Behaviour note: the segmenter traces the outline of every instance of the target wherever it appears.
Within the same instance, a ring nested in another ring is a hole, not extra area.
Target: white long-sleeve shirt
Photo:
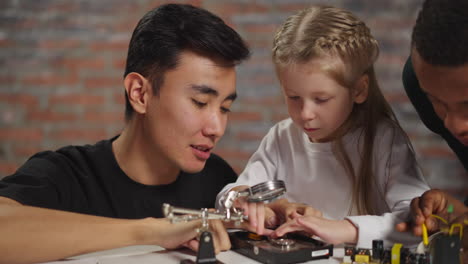
[[[263,139],[258,149],[250,159],[245,169],[238,178],[236,182],[228,185],[218,194],[218,199],[227,191],[236,186],[245,185],[251,186],[269,180],[284,180],[287,190],[285,197],[292,202],[304,203],[321,211],[326,218],[337,220],[347,218],[358,228],[358,247],[372,248],[372,239],[382,239],[388,243],[403,243],[408,246],[412,246],[422,240],[409,234],[400,233],[394,229],[395,224],[408,217],[409,205],[412,198],[419,196],[429,188],[420,171],[413,155],[402,132],[388,123],[381,123],[377,132],[374,145],[374,155],[372,161],[377,191],[372,191],[372,198],[375,202],[377,215],[365,215],[357,216],[355,209],[348,215],[351,207],[352,193],[352,180],[332,151],[332,143],[312,143],[305,133],[293,123],[291,119],[286,119],[275,125]],[[358,129],[344,136],[343,141],[356,174],[360,164],[358,149],[362,147],[363,139],[359,140],[360,130]]]

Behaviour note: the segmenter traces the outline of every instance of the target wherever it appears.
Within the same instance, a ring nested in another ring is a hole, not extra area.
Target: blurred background
[[[316,3],[331,5],[348,9],[365,21],[380,44],[381,52],[376,68],[381,87],[414,145],[420,164],[431,187],[447,190],[460,197],[468,195],[468,178],[464,169],[443,140],[425,128],[405,94],[401,80],[401,72],[410,48],[410,34],[423,0],[331,0],[327,1],[297,0],[210,0],[188,1],[112,0],[0,0],[0,178],[12,173],[33,154],[39,151],[49,149],[53,150],[65,145],[76,144],[91,144],[119,133],[124,123],[124,91],[122,82],[128,44],[133,30],[140,18],[149,10],[161,4],[170,2],[187,3],[202,7],[218,15],[239,32],[252,49],[252,58],[238,68],[238,99],[234,104],[226,132],[215,150],[240,173],[247,161],[271,126],[288,116],[270,58],[271,43],[275,30],[290,15],[300,9]]]

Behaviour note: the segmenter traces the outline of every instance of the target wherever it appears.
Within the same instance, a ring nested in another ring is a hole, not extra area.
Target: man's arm
[[[197,236],[196,228],[200,226],[200,221],[192,221],[185,223],[172,224],[166,219],[147,218],[137,220],[119,219],[95,216],[41,208],[22,205],[11,199],[0,196],[0,247],[0,263],[26,263],[50,261],[90,252],[132,245],[151,244],[159,245],[165,248],[175,248],[192,240]],[[216,251],[229,249],[230,245],[222,225],[215,225],[216,229],[214,233]]]

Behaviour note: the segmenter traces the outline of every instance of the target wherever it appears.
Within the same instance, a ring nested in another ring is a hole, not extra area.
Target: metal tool
[[[214,254],[211,234],[209,230],[209,224],[208,220],[218,219],[226,222],[233,221],[238,225],[245,220],[248,220],[248,216],[243,215],[243,211],[233,207],[235,200],[241,197],[246,197],[246,201],[255,203],[262,202],[270,202],[284,194],[287,190],[283,181],[276,180],[274,181],[268,181],[253,186],[242,191],[230,191],[221,197],[220,202],[220,209],[212,211],[209,211],[206,207],[199,210],[175,207],[165,203],[162,209],[166,218],[170,219],[172,223],[193,221],[201,219],[202,225],[197,231],[200,235],[200,246],[196,263],[216,263],[216,259]]]
[[[170,219],[172,223],[179,222],[185,222],[200,219],[202,220],[202,227],[208,224],[208,220],[217,219],[228,222],[233,221],[240,223],[249,218],[243,215],[243,212],[234,207],[233,207],[235,200],[241,197],[246,197],[246,201],[255,203],[264,202],[270,202],[284,194],[286,192],[286,188],[284,182],[279,180],[268,181],[253,186],[242,191],[230,191],[228,192],[220,198],[220,209],[213,211],[208,211],[207,207],[199,210],[176,207],[167,204],[163,204],[163,212],[166,218]]]

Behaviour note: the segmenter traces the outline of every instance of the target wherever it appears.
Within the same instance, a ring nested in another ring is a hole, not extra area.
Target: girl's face
[[[295,124],[301,128],[308,136],[312,142],[327,142],[333,140],[333,135],[348,118],[353,108],[354,102],[361,103],[361,99],[350,89],[341,85],[323,70],[323,61],[319,64],[313,61],[305,64],[295,64],[292,66],[281,68],[278,71],[280,81],[287,105],[289,114]]]

